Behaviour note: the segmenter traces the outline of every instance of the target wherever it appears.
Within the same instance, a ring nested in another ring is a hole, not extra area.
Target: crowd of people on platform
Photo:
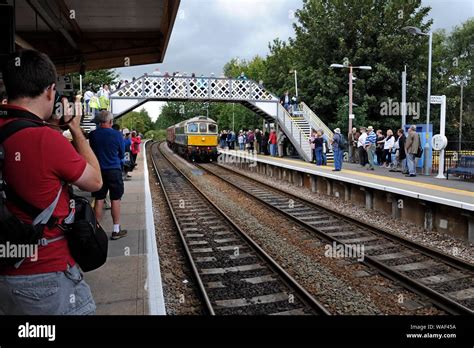
[[[327,165],[327,155],[332,152],[334,160],[334,171],[341,171],[344,157],[344,153],[348,153],[347,160],[352,163],[356,163],[370,170],[374,170],[376,166],[385,168],[392,172],[401,172],[409,177],[416,177],[416,159],[422,155],[421,140],[415,126],[410,127],[406,136],[401,128],[395,133],[389,128],[384,134],[382,130],[375,131],[373,126],[354,128],[348,139],[342,134],[339,128],[334,129],[332,140],[322,129],[312,131],[309,140],[312,155],[311,162],[318,166]],[[253,130],[240,130],[237,134],[231,130],[222,130],[219,136],[219,146],[223,149],[246,151],[250,153],[283,157],[288,140],[281,128],[278,132],[272,127],[270,132],[257,129]]]
[[[372,126],[367,127],[353,128],[349,140],[351,147],[349,160],[353,163],[357,163],[368,170],[374,170],[375,166],[386,168],[393,172],[401,172],[409,177],[416,177],[416,159],[422,156],[421,140],[419,135],[416,131],[416,126],[412,125],[408,131],[408,135],[401,129],[397,130],[396,134],[389,128],[384,135],[382,130],[375,131]]]
[[[287,143],[287,138],[281,129],[277,132],[273,127],[269,131],[263,131],[259,129],[251,130],[240,130],[237,135],[231,130],[222,130],[219,136],[219,147],[223,149],[235,150],[237,148],[241,151],[247,151],[252,154],[256,154],[269,155],[273,157],[285,157],[285,147]]]

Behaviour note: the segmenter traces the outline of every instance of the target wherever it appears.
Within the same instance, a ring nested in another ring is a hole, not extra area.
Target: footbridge
[[[309,140],[311,129],[322,129],[331,138],[334,134],[305,103],[301,103],[291,114],[280,104],[279,98],[267,90],[263,86],[252,80],[205,77],[181,77],[144,75],[125,85],[111,94],[111,111],[116,119],[120,117],[149,101],[184,101],[207,102],[223,102],[240,103],[262,117],[268,122],[278,124],[287,136],[301,157],[307,161],[311,161],[311,151]]]

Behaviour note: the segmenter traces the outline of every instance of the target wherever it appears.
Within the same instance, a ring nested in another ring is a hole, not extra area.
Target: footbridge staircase
[[[111,111],[116,119],[120,117],[149,101],[186,101],[209,102],[227,102],[240,103],[265,119],[269,123],[278,124],[289,139],[301,158],[307,161],[311,160],[311,148],[309,142],[311,129],[323,129],[330,139],[333,135],[330,130],[304,102],[288,112],[280,103],[279,98],[268,91],[261,85],[252,80],[205,77],[175,77],[148,75],[144,75],[115,91],[110,95]]]

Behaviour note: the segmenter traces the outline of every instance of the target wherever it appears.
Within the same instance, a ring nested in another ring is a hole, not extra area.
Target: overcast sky
[[[151,73],[157,68],[162,72],[174,72],[203,74],[207,76],[213,73],[217,76],[221,75],[224,64],[233,58],[250,59],[256,55],[266,56],[268,52],[268,43],[277,38],[285,40],[294,34],[292,24],[295,20],[294,15],[295,10],[302,7],[303,0],[182,0],[165,58],[162,64],[145,65],[127,68],[117,69],[122,79],[130,80],[133,76],[137,77],[147,73]],[[444,28],[449,31],[469,18],[474,16],[474,0],[422,0],[423,5],[432,7],[430,17],[434,19],[433,30]],[[153,119],[157,118],[162,103],[151,102],[144,105]]]

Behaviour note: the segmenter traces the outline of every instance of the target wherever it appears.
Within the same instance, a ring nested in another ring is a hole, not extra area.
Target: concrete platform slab
[[[256,155],[253,159],[258,162],[275,165],[279,167],[324,177],[379,190],[421,199],[432,202],[439,203],[464,209],[474,211],[474,183],[463,180],[451,180],[437,179],[433,176],[427,177],[421,175],[413,178],[406,178],[400,173],[393,173],[384,168],[375,168],[375,171],[370,172],[356,164],[344,163],[342,172],[332,172],[333,166],[318,166],[301,160],[288,158],[279,158],[261,155]],[[218,152],[248,159],[248,154],[240,151],[220,150]]]
[[[154,221],[151,205],[151,197],[148,182],[148,177],[145,150],[138,158],[138,166],[132,174],[132,179],[125,182],[125,192],[121,207],[121,226],[129,232],[125,238],[115,241],[109,241],[108,259],[105,265],[97,270],[85,274],[85,278],[91,288],[97,307],[97,315],[130,315],[165,314],[164,301],[156,243]],[[113,227],[110,209],[106,210],[101,224],[110,237]],[[91,195],[82,193],[86,197]]]

